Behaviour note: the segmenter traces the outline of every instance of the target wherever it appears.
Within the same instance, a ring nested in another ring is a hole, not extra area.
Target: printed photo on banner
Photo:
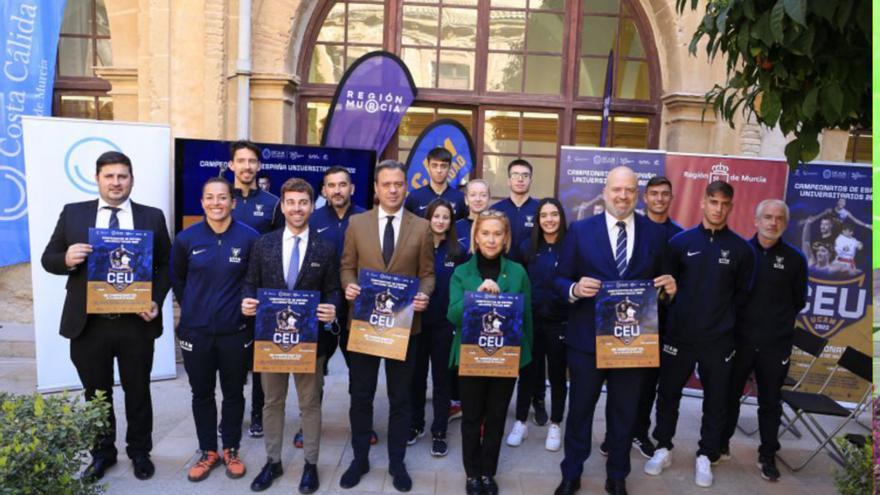
[[[360,295],[355,299],[351,322],[348,350],[397,360],[405,360],[413,318],[413,301],[418,290],[418,278],[410,277],[363,269],[359,273],[358,283],[361,289]]]
[[[125,313],[134,313],[150,311],[152,303],[153,241],[153,232],[140,230],[117,230],[89,228],[89,243],[94,251],[88,256],[87,312],[92,314]]]
[[[524,296],[520,294],[495,294],[467,291],[464,296],[459,376],[517,377],[519,372],[520,357],[524,315]]]
[[[315,373],[319,324],[317,317],[317,307],[320,302],[320,292],[300,290],[294,291],[271,289],[258,289],[257,296],[259,303],[256,317],[254,343],[255,347],[253,368],[255,372],[290,373]]]
[[[657,302],[657,290],[651,280],[629,280],[625,281],[603,281],[596,299],[596,368],[604,368],[659,367],[659,336]]]

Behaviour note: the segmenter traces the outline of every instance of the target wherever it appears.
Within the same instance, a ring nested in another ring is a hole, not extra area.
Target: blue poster
[[[0,102],[3,124],[0,128],[0,216],[0,267],[29,261],[28,221],[21,116],[26,115],[51,115],[53,90],[59,34],[66,0],[5,0],[0,5],[0,38],[3,48],[0,63],[4,69],[0,73]]]
[[[320,291],[257,289],[258,305],[255,326],[254,371],[259,372],[292,373],[314,373],[316,364],[319,322],[317,318],[317,307],[321,299]]]
[[[626,280],[624,281],[603,281],[595,302],[596,306],[596,368],[614,368],[659,367],[659,338],[657,290],[652,280]]]
[[[466,376],[518,377],[524,317],[524,296],[520,294],[495,294],[467,291],[464,296],[459,375]]]
[[[569,222],[573,222],[604,212],[605,208],[603,196],[603,191],[608,171],[619,166],[627,166],[634,170],[638,176],[639,190],[636,212],[643,214],[645,206],[642,197],[647,182],[651,177],[665,174],[665,151],[562,146],[560,154],[560,168],[558,178],[558,199],[562,204]]]
[[[413,302],[418,290],[418,278],[398,275],[383,272],[361,269],[359,273],[358,284],[361,290],[360,295],[354,300],[348,348],[351,351],[399,360],[405,360],[414,313]]]
[[[430,124],[417,139],[407,159],[407,180],[410,191],[427,186],[431,180],[427,170],[427,155],[433,149],[439,147],[445,148],[453,155],[448,179],[450,187],[457,188],[463,179],[467,177],[473,167],[475,159],[473,142],[466,128],[457,121],[452,119],[441,119]]]
[[[133,313],[149,311],[152,305],[153,243],[153,232],[144,230],[118,230],[89,228],[89,240],[92,250],[87,259],[87,313]]]
[[[372,207],[375,155],[372,151],[308,146],[256,143],[262,150],[260,175],[266,175],[270,182],[269,192],[278,196],[282,184],[290,177],[305,179],[314,188],[316,196],[320,194],[325,171],[333,166],[343,166],[351,175],[355,189],[352,202],[367,209]],[[233,173],[227,170],[229,159],[229,141],[202,140],[176,138],[175,143],[175,231],[179,231],[191,224],[202,219],[203,211],[200,203],[202,186],[208,178],[221,175],[233,183]]]

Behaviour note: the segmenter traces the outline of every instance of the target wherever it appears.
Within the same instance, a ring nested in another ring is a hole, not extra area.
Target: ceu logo
[[[773,265],[774,268],[779,269],[784,269],[784,257],[782,256],[777,256],[779,255],[775,256],[776,261]]]
[[[263,207],[265,206],[262,204],[255,204],[255,211],[253,212],[253,216],[264,216]]]
[[[233,247],[231,249],[231,255],[229,259],[229,262],[234,263],[240,263],[241,261],[240,255],[241,253],[241,248]]]
[[[25,176],[22,172],[12,167],[4,165],[0,165],[0,184],[9,182],[0,187],[0,216],[0,221],[13,221],[21,218],[27,214]]]
[[[108,139],[97,137],[87,137],[75,142],[66,152],[64,162],[65,172],[70,183],[77,189],[89,195],[94,195],[98,193],[98,187],[93,178],[94,174],[94,164],[97,157],[107,151],[122,151],[117,145]]]
[[[524,224],[525,227],[534,227],[534,216],[532,215],[526,215],[526,220]]]
[[[110,266],[107,275],[107,283],[111,285],[114,289],[121,292],[134,282],[132,263],[134,260],[134,254],[123,246],[119,246],[111,251],[109,255]]]
[[[711,167],[711,170],[709,176],[709,182],[720,181],[729,182],[729,167],[723,163],[719,162]]]
[[[728,250],[720,250],[720,254],[721,256],[718,261],[720,265],[721,264],[727,265],[730,264],[730,257],[729,259],[730,251]]]
[[[302,316],[288,307],[276,313],[275,317],[276,321],[276,328],[273,337],[273,342],[279,346],[283,351],[287,352],[294,346],[300,343],[300,335],[298,327],[298,323]]]
[[[638,314],[640,305],[627,297],[623,300],[615,305],[615,315],[616,319],[614,327],[614,336],[622,341],[625,345],[629,345],[634,339],[640,335],[640,328]]]
[[[389,288],[375,296],[374,306],[369,319],[370,324],[375,326],[378,332],[393,327],[395,321],[394,317],[395,307],[398,301],[398,297],[391,293]]]
[[[478,341],[478,346],[484,350],[487,354],[492,355],[504,346],[504,337],[502,327],[506,318],[500,314],[493,308],[491,311],[483,315],[481,321],[481,332]]]

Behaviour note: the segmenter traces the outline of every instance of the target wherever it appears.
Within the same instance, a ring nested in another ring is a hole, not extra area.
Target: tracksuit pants
[[[531,362],[520,370],[520,375],[517,387],[516,419],[523,422],[527,421],[529,408],[532,402],[544,402],[546,377],[549,375],[551,390],[551,408],[550,421],[554,423],[561,423],[563,419],[567,394],[568,390],[566,372],[565,324],[556,320],[549,320],[539,316],[535,318],[534,331],[534,336]]]
[[[450,402],[449,371],[448,364],[454,329],[453,325],[446,320],[439,324],[423,322],[420,334],[414,337],[417,342],[416,358],[411,390],[412,412],[411,429],[425,429],[425,408],[426,402],[428,369],[430,364],[432,383],[432,395],[433,417],[431,428],[431,434],[445,434],[447,430]]]

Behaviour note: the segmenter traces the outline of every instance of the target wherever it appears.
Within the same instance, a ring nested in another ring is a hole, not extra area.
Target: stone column
[[[138,122],[138,71],[136,67],[97,67],[95,70],[97,76],[107,81],[111,84],[111,90],[107,93],[111,96],[113,103],[113,120]]]
[[[251,77],[251,137],[254,141],[274,143],[286,143],[291,144],[295,142],[296,134],[294,99],[295,91],[300,82],[298,77],[292,74],[278,73],[253,73]]]
[[[717,153],[713,146],[714,136],[713,130],[716,119],[710,107],[703,115],[705,104],[705,98],[703,94],[687,92],[673,92],[665,94],[660,98],[664,105],[663,122],[665,134],[665,142],[660,142],[660,148],[671,151],[701,153]]]

